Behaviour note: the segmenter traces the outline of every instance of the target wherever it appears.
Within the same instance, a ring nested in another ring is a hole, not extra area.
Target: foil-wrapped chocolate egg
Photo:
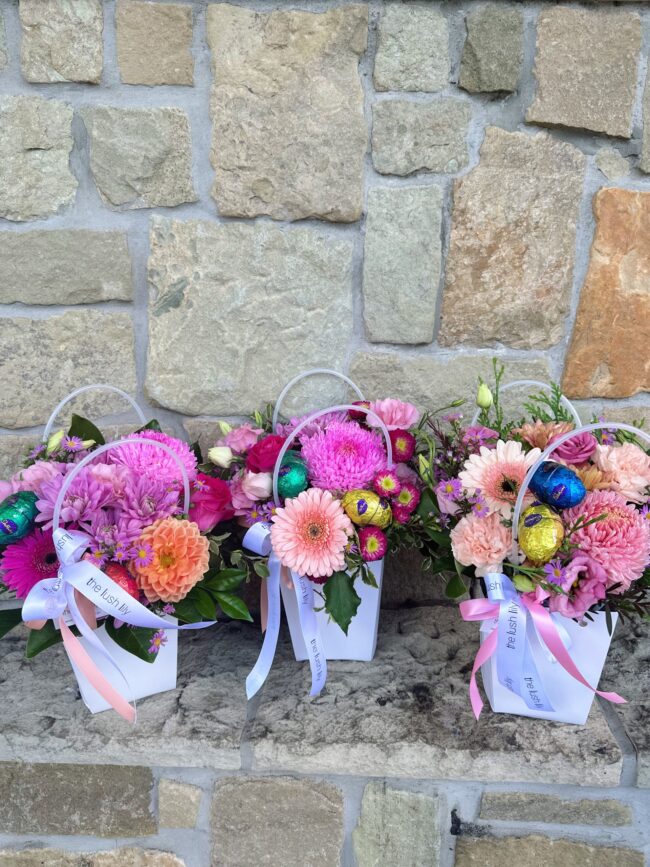
[[[283,459],[279,473],[278,480],[278,491],[280,496],[285,499],[294,497],[308,488],[308,475],[306,466],[303,460],[298,454],[291,452],[287,452]]]
[[[138,601],[140,593],[136,579],[132,576],[124,566],[116,562],[111,561],[102,568],[105,574],[122,589]]]
[[[37,495],[30,491],[22,491],[9,495],[0,505],[0,547],[5,546],[20,540],[26,536],[34,526],[38,510],[36,506]]]
[[[564,527],[560,516],[544,503],[535,503],[523,511],[519,519],[518,530],[519,545],[529,560],[536,564],[542,564],[548,562],[553,557],[560,547],[564,538]]]
[[[342,499],[342,505],[346,513],[353,523],[362,526],[372,525],[384,529],[389,525],[392,519],[392,511],[388,501],[374,492],[367,490],[352,490],[344,495]]]
[[[535,472],[530,482],[529,488],[537,498],[547,504],[559,509],[571,508],[579,504],[584,498],[587,490],[581,480],[573,470],[561,464],[551,461],[545,461]]]

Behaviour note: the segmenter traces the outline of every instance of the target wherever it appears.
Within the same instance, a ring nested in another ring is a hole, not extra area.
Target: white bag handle
[[[275,406],[272,421],[272,431],[275,433],[281,406],[290,390],[300,381],[311,376],[318,375],[329,375],[337,378],[347,383],[355,392],[360,400],[364,400],[364,396],[358,386],[347,376],[335,370],[324,368],[315,368],[300,373],[288,382],[280,394]]]
[[[525,379],[527,380],[517,380],[501,386],[500,391],[501,393],[515,387],[524,386],[534,386],[549,390],[551,390],[551,386],[547,383],[540,381]],[[563,393],[561,399],[565,406],[572,415],[577,427],[581,427],[582,423],[577,411],[573,405]],[[478,421],[482,409],[478,407],[471,421],[471,426],[475,426]]]
[[[67,403],[79,395],[87,391],[97,389],[101,389],[119,394],[122,397],[132,406],[138,416],[140,422],[144,425],[147,420],[143,411],[133,397],[123,390],[115,386],[100,383],[83,386],[76,389],[66,396],[56,407],[52,413],[45,427],[42,438],[42,442],[46,443],[50,436],[52,428],[60,412]]]

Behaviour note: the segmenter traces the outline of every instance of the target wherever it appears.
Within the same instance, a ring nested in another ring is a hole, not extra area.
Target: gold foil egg
[[[345,494],[342,500],[342,506],[349,518],[356,524],[362,526],[372,525],[384,529],[389,525],[392,519],[392,511],[389,502],[371,490],[354,490]]]
[[[547,563],[559,549],[564,539],[564,527],[560,516],[547,505],[540,503],[536,503],[523,511],[520,517],[518,528],[519,544],[529,560],[536,564]]]

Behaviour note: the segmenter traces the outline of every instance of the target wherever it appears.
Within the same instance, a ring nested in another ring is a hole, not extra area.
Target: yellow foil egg
[[[564,538],[564,527],[560,516],[547,505],[537,503],[524,510],[520,517],[518,528],[519,544],[529,560],[536,564],[543,564],[548,562],[560,548]]]
[[[371,525],[384,529],[389,525],[392,519],[392,511],[389,502],[371,490],[354,490],[347,493],[342,499],[342,505],[346,513],[353,523],[362,526]]]

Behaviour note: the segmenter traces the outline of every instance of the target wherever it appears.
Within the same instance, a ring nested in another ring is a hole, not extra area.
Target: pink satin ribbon
[[[604,692],[596,689],[589,684],[579,671],[565,647],[548,610],[538,603],[530,601],[522,596],[518,599],[530,614],[539,635],[550,652],[565,671],[576,680],[599,696],[613,703],[619,704],[626,703],[625,699],[613,692]],[[497,649],[497,628],[495,627],[481,645],[475,659],[472,670],[469,691],[470,699],[475,718],[479,719],[484,704],[477,685],[476,675],[480,667],[488,661]],[[467,621],[481,621],[498,617],[500,604],[486,599],[470,599],[460,603],[461,617]]]

